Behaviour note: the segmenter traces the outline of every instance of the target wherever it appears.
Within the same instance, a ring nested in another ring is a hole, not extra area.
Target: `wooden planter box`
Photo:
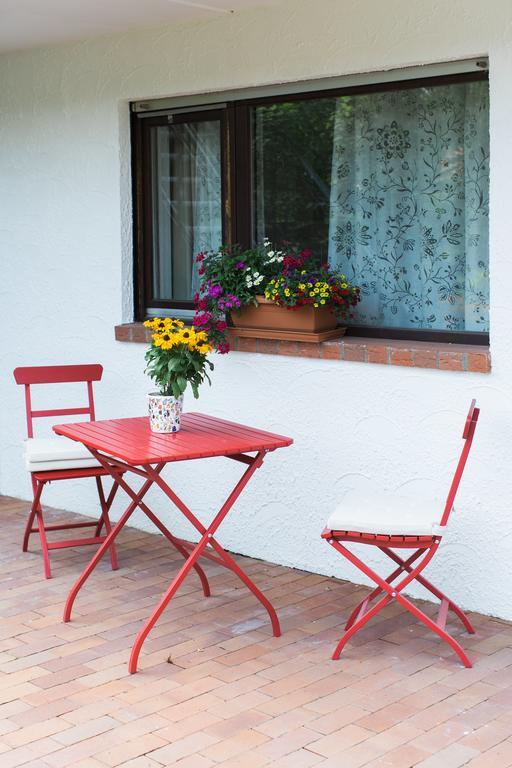
[[[243,337],[268,338],[282,340],[291,340],[311,342],[319,342],[343,336],[347,329],[335,326],[337,322],[333,313],[326,307],[315,307],[308,305],[292,310],[280,306],[262,296],[256,296],[257,305],[248,305],[231,312],[231,318],[237,335]]]

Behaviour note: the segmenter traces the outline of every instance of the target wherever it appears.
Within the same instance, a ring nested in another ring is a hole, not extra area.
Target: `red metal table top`
[[[151,464],[217,456],[223,456],[285,447],[294,443],[291,438],[199,413],[187,413],[182,416],[182,424],[180,432],[169,434],[157,434],[150,430],[148,417],[139,417],[55,425],[53,428],[56,433],[77,441],[100,452],[122,460],[131,465]]]

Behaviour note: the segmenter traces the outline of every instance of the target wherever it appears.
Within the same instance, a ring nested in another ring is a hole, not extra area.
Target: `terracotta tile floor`
[[[461,636],[476,666],[465,671],[451,652],[395,606],[382,614],[348,647],[339,663],[329,658],[346,612],[363,591],[348,584],[246,558],[239,558],[277,608],[285,634],[274,639],[259,604],[225,570],[207,563],[214,596],[204,600],[194,576],[186,583],[145,644],[138,675],[129,676],[126,664],[134,635],[164,589],[178,561],[162,537],[127,528],[119,542],[120,570],[114,573],[103,562],[77,600],[74,622],[64,625],[60,619],[67,590],[91,554],[91,548],[53,552],[54,579],[44,581],[36,536],[29,554],[20,553],[20,539],[28,503],[8,498],[0,499],[1,527],[0,658],[0,768],[19,766],[38,768],[157,768],[168,765],[183,768],[233,768],[384,767],[454,768],[461,766],[504,768],[512,765],[512,625],[475,614],[476,637]]]

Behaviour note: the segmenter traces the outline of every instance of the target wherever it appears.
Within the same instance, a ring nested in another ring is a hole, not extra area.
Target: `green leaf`
[[[174,380],[171,385],[172,391],[172,393],[174,397],[178,397],[183,393],[179,386]]]
[[[177,370],[180,366],[180,362],[179,358],[175,357],[170,359],[167,363],[167,368],[169,372]]]

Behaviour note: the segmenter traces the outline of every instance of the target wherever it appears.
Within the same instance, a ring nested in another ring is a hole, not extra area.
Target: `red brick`
[[[151,335],[149,329],[145,328],[142,323],[127,323],[115,326],[115,336],[116,340],[121,341],[144,343],[151,341]]]
[[[381,344],[383,345],[368,345],[367,348],[368,362],[371,363],[384,364],[388,364],[389,360],[389,353],[387,345]]]
[[[401,366],[412,367],[414,364],[414,360],[413,351],[408,349],[400,349],[402,348],[394,349],[391,346],[391,364]]]
[[[279,344],[279,354],[285,356],[297,356],[299,355],[297,342],[293,341],[281,341]]]
[[[490,372],[491,366],[490,354],[487,350],[486,352],[470,352],[467,354],[468,366],[468,371],[475,372],[486,373]]]
[[[439,354],[439,368],[445,370],[460,371],[464,370],[464,360],[465,354],[457,351],[449,352],[441,351]]]
[[[234,337],[236,340],[236,350],[242,352],[249,352],[253,353],[257,351],[257,339],[253,338]]]
[[[438,368],[438,353],[436,349],[427,350],[423,349],[419,350],[414,350],[414,367],[431,368]]]
[[[115,340],[120,341],[127,342],[131,340],[130,335],[131,337],[131,324],[124,324],[122,325],[115,326]]]
[[[318,343],[301,342],[297,342],[298,353],[300,357],[317,358],[321,357],[321,345]]]
[[[272,339],[257,339],[257,352],[267,354],[279,354],[279,341]]]
[[[343,342],[343,359],[349,361],[366,362],[366,344],[361,343]]]
[[[342,356],[342,344],[338,341],[331,341],[329,342],[325,342],[321,344],[321,354],[322,358],[327,359],[334,359],[339,360]]]

